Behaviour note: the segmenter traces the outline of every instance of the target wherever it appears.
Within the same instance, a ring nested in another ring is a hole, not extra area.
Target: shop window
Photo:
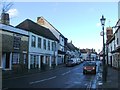
[[[17,53],[13,53],[13,57],[12,62],[14,64],[19,64],[19,54]]]

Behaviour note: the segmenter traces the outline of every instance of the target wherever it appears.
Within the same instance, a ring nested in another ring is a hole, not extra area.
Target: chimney
[[[107,27],[106,30],[107,42],[110,38],[111,40],[111,38],[113,35],[113,31],[112,27]]]
[[[37,23],[40,25],[44,25],[45,23],[43,18],[39,17],[37,17]]]
[[[1,23],[4,24],[9,25],[10,24],[10,20],[9,15],[8,13],[2,13],[1,16]]]

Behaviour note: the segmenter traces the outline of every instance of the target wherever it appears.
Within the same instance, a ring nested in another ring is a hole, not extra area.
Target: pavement
[[[120,77],[120,71],[116,69],[112,68],[114,67],[109,67],[108,65],[107,70],[108,70],[107,73],[107,78],[106,82],[103,83],[102,80],[102,67],[101,65],[99,72],[98,78],[96,79],[98,79],[96,84],[97,86],[97,90],[120,90],[120,80],[119,75]]]
[[[45,67],[40,69],[36,68],[38,69],[33,69],[21,71],[9,71],[11,70],[7,71],[2,71],[2,79],[4,80],[5,79],[14,78],[26,75],[32,74],[45,72],[49,70],[52,70],[63,67],[66,65],[64,64],[59,64],[58,66],[52,67]]]

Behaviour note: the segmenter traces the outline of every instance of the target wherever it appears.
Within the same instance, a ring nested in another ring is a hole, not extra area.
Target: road
[[[81,65],[77,65],[73,67],[63,67],[53,70],[52,70],[45,72],[29,75],[18,77],[10,79],[3,80],[3,86],[4,90],[8,88],[84,88],[88,89],[92,88],[96,88],[95,83],[96,85],[97,75],[99,74],[98,67],[97,68],[97,74],[95,75],[90,74],[88,75],[83,75],[82,71],[83,65],[83,63],[79,64]],[[99,62],[96,63],[99,64]]]

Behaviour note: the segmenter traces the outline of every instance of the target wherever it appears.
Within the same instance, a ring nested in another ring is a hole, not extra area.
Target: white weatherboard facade
[[[43,64],[45,64],[50,67],[52,67],[52,65],[54,62],[57,66],[57,47],[56,45],[55,49],[51,49],[55,47],[52,47],[52,43],[56,43],[58,42],[50,39],[48,39],[43,37],[35,34],[31,32],[29,32],[29,48],[28,63],[29,61],[28,69],[35,68],[41,68]],[[32,39],[33,35],[35,38],[35,47],[32,46]],[[41,43],[41,47],[38,47],[38,38],[41,38],[41,42],[39,43]],[[50,44],[50,49],[48,49],[48,41]],[[44,39],[46,42],[46,47],[44,43]],[[44,46],[47,48],[45,49],[44,50]]]
[[[64,43],[65,42],[63,36],[59,33],[61,32],[59,32],[48,22],[42,17],[36,22],[39,24],[44,27],[48,28],[55,36],[59,41],[58,46],[58,50],[65,52],[63,51],[65,51],[64,46],[65,46]],[[64,58],[64,55],[62,54],[58,54],[58,62],[59,64],[63,62]],[[42,19],[43,21],[42,25],[39,21],[40,20]]]

